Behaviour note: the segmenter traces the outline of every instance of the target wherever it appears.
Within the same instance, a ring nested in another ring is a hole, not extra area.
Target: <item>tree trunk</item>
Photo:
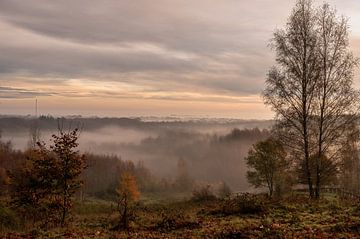
[[[308,31],[305,20],[303,20],[303,25],[304,33],[302,41],[303,45],[302,68],[302,80],[301,78],[302,84],[302,125],[303,129],[304,151],[304,155],[306,175],[308,183],[309,193],[310,198],[313,198],[314,194],[309,161],[310,157],[309,148],[309,134],[308,130],[309,112],[308,106],[309,102],[308,81],[309,81],[308,74],[308,61],[307,63],[308,57]],[[306,12],[304,3],[302,3],[302,11],[303,15]]]
[[[304,149],[305,153],[305,168],[307,177],[309,193],[310,198],[314,198],[313,182],[312,181],[310,168],[309,159],[309,149],[308,142],[309,141],[305,140],[305,145]]]
[[[124,210],[123,211],[120,219],[119,228],[120,230],[120,228],[128,230],[129,226],[128,225],[128,207],[127,209],[128,205],[127,199],[125,196],[123,203]]]
[[[65,225],[65,221],[66,217],[67,209],[66,210],[67,198],[65,194],[63,198],[63,203],[61,223],[61,227],[64,227]],[[66,194],[66,192],[63,193]]]

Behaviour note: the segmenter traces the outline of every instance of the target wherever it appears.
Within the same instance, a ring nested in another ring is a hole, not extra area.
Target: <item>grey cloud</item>
[[[90,50],[56,49],[14,48],[8,47],[0,45],[0,50],[2,54],[0,56],[0,73],[22,72],[43,75],[58,75],[67,77],[83,75],[88,76],[98,72],[105,72],[109,73],[116,72],[151,71],[167,70],[172,71],[188,71],[193,69],[195,65],[189,62],[172,58],[169,59],[162,56],[158,56],[153,54],[141,53],[129,53],[105,52]]]
[[[236,93],[260,92],[259,84],[247,84],[247,80],[261,82],[263,71],[250,71],[256,67],[247,67],[251,64],[266,68],[267,64],[257,62],[269,56],[265,54],[268,35],[272,35],[263,24],[269,19],[257,18],[249,18],[263,14],[265,10],[257,7],[270,5],[264,1],[235,1],[229,0],[224,3],[211,2],[202,0],[193,3],[175,0],[170,2],[162,0],[156,2],[145,0],[135,2],[131,1],[31,1],[5,0],[0,2],[0,19],[14,26],[43,36],[61,40],[65,42],[72,41],[83,46],[78,49],[60,45],[45,47],[10,47],[0,39],[0,73],[28,74],[36,76],[81,77],[106,80],[110,75],[119,75],[117,80],[136,83],[141,82],[154,87],[161,81],[160,85],[177,81],[178,89],[200,86],[207,87],[213,90],[228,91]],[[195,54],[195,58],[186,60],[147,52],[120,52],[96,51],[85,46],[98,46],[102,44],[109,44],[115,47],[138,42],[148,43],[187,54]],[[216,56],[224,52],[239,52],[250,57],[240,60],[234,58],[220,59]],[[151,76],[144,78],[125,78],[121,75],[128,72],[145,72]],[[205,75],[213,74],[210,78],[202,77],[195,79],[189,76],[196,74]],[[254,9],[247,13],[245,9],[250,2],[254,4]],[[227,65],[234,67],[236,63],[239,70],[227,69]],[[246,91],[244,85],[256,86]],[[170,78],[163,78],[166,74]]]
[[[52,92],[39,92],[31,90],[23,89],[19,88],[5,87],[0,87],[0,98],[9,98],[7,99],[14,98],[18,98],[16,99],[23,98],[32,98],[40,96],[47,96],[56,95],[56,93]]]
[[[230,95],[239,95],[258,94],[262,89],[267,70],[273,63],[274,54],[266,47],[275,27],[283,27],[294,1],[282,0],[273,1],[261,0],[227,0],[221,1],[199,0],[194,1],[176,0],[138,0],[107,0],[103,1],[91,0],[65,0],[61,1],[33,0],[1,0],[0,5],[0,23],[10,24],[14,32],[14,39],[19,33],[14,30],[20,30],[36,36],[40,42],[28,42],[25,46],[22,42],[17,45],[0,38],[0,80],[13,76],[30,76],[45,84],[53,85],[57,82],[66,83],[68,78],[74,78],[98,81],[118,81],[145,87],[149,91],[187,91],[214,92]],[[131,49],[132,44],[144,44],[158,46],[163,52]],[[347,0],[346,8],[354,7],[354,3]],[[176,57],[176,53],[190,57]],[[22,34],[17,38],[26,38]],[[338,0],[331,1],[340,3]]]
[[[77,41],[83,43],[115,43],[139,41],[151,42],[182,50],[200,52],[206,54],[240,47],[245,51],[256,42],[264,41],[256,32],[267,27],[260,24],[267,24],[265,17],[271,17],[268,15],[260,15],[269,4],[263,1],[255,1],[255,6],[263,6],[255,10],[250,20],[245,8],[251,1],[227,1],[220,4],[207,1],[197,1],[191,5],[185,1],[170,1],[160,0],[155,3],[149,0],[133,1],[90,1],[86,0],[70,1],[33,1],[5,0],[0,2],[1,14],[5,20],[17,26],[42,34],[54,37]],[[231,17],[227,16],[228,12]]]

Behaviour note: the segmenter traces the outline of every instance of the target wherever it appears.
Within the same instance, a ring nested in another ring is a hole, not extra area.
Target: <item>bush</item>
[[[246,193],[238,195],[234,198],[227,200],[223,203],[222,207],[218,213],[221,213],[226,215],[237,214],[260,214],[265,213],[266,209],[266,203],[265,198],[260,195],[257,195]]]
[[[0,232],[3,231],[7,230],[16,229],[19,225],[19,223],[15,214],[10,210],[0,205]]]
[[[216,197],[212,191],[210,185],[205,185],[207,186],[204,186],[194,189],[192,193],[192,200],[197,202],[208,201],[215,200],[216,198]]]
[[[155,229],[159,231],[163,231],[164,232],[174,230],[183,229],[181,228],[193,229],[199,226],[199,223],[193,220],[192,220],[181,212],[177,211],[171,211],[169,212],[163,212],[161,216],[161,220],[155,225]]]
[[[224,182],[223,182],[219,189],[218,194],[218,196],[222,199],[223,199],[227,198],[231,196],[232,192],[231,188]]]

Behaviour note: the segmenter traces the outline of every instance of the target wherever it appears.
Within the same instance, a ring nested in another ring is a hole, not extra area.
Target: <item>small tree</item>
[[[76,191],[81,187],[82,183],[80,176],[84,168],[86,167],[85,162],[85,156],[80,154],[76,149],[78,145],[79,130],[77,129],[69,132],[65,132],[60,129],[58,135],[52,135],[53,139],[54,145],[50,146],[51,151],[55,156],[57,160],[57,165],[59,173],[56,180],[58,189],[61,196],[61,225],[64,226],[67,216],[72,206],[73,197]]]
[[[58,211],[56,189],[54,178],[58,171],[57,170],[55,159],[54,157],[48,157],[51,155],[44,155],[40,149],[30,149],[25,152],[26,161],[19,168],[15,169],[10,172],[10,181],[11,203],[14,208],[22,215],[24,221],[32,221],[32,227],[36,227],[38,222],[42,226],[47,227],[49,224],[58,222]]]
[[[72,207],[73,197],[77,189],[81,186],[82,182],[79,177],[82,171],[85,167],[85,157],[75,150],[78,145],[77,141],[78,137],[78,129],[68,132],[64,132],[60,129],[58,135],[52,135],[54,144],[48,149],[44,143],[37,142],[37,148],[28,151],[24,167],[11,173],[12,204],[18,209],[26,215],[30,215],[36,212],[35,216],[33,216],[33,220],[41,220],[46,218],[46,224],[52,221],[56,223],[60,222],[62,226],[64,226],[70,210]]]
[[[117,203],[118,205],[118,211],[120,214],[120,219],[119,224],[116,229],[122,229],[122,228],[127,230],[129,227],[129,218],[131,214],[131,206],[132,206],[134,202],[138,201],[140,196],[140,193],[137,186],[136,180],[134,176],[128,172],[124,172],[121,176],[119,182],[118,188],[116,190],[118,197]]]
[[[256,187],[264,187],[264,186],[268,188],[270,197],[272,197],[275,188],[278,183],[280,183],[280,180],[288,164],[286,157],[286,153],[281,143],[273,138],[270,138],[266,140],[259,142],[253,146],[253,148],[249,151],[248,155],[245,159],[248,166],[251,170],[247,172],[247,178],[250,184],[254,185]]]
[[[192,200],[198,202],[211,201],[216,199],[216,197],[214,193],[213,192],[211,185],[207,184],[209,185],[200,185],[194,188],[193,190],[192,195]]]

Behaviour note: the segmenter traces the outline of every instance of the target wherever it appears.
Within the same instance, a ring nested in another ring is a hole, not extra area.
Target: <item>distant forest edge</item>
[[[269,128],[274,122],[274,120],[258,120],[254,119],[250,120],[223,118],[190,118],[168,117],[83,117],[79,116],[57,117],[49,115],[47,116],[43,115],[37,118],[32,116],[18,116],[0,115],[0,130],[4,131],[15,132],[19,130],[26,130],[33,126],[35,122],[38,122],[38,128],[45,130],[57,130],[58,119],[60,119],[82,125],[84,130],[93,130],[109,126],[128,127],[142,129],[152,129],[160,127],[190,127],[207,128],[210,126],[217,126],[221,125],[236,128]]]

